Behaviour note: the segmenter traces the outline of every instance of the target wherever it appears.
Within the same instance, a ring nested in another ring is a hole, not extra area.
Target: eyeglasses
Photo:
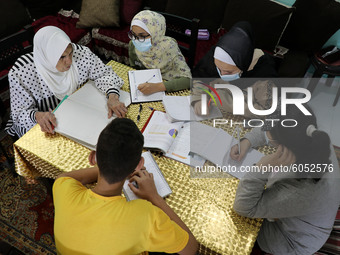
[[[138,35],[138,36],[135,34],[130,30],[128,33],[128,37],[132,40],[138,40],[140,42],[144,42],[146,38],[150,36],[150,34],[144,36],[142,35]]]

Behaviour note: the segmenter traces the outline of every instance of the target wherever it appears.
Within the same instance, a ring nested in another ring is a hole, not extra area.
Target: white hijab
[[[75,62],[73,60],[70,69],[64,72],[59,72],[56,67],[57,64],[60,58],[68,46],[71,42],[70,38],[66,34],[65,32],[58,28],[53,26],[47,26],[40,29],[34,36],[34,47],[33,52],[35,65],[39,74],[52,92],[60,101],[67,95],[69,95],[75,91],[78,85],[79,76]]]

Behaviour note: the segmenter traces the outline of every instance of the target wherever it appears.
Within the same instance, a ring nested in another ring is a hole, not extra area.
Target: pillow
[[[26,25],[31,23],[32,22],[23,4],[18,0],[0,0],[0,38],[2,38],[19,31]]]
[[[166,7],[165,12],[190,19],[196,18],[200,19],[199,27],[201,28],[208,29],[213,32],[216,32],[220,27],[223,17],[225,7],[229,1],[223,0],[210,0],[208,5],[206,0],[185,0],[187,1],[179,0],[169,0]]]
[[[88,0],[83,0],[82,3],[79,20],[77,23],[77,28],[98,27],[119,27],[119,23],[120,19],[119,16],[119,12],[120,0],[102,0],[98,1]]]
[[[65,0],[21,0],[23,3],[27,8],[28,9],[31,16],[35,20],[48,15],[55,15],[63,6],[63,4]]]
[[[340,3],[333,0],[297,0],[295,4],[296,10],[291,20],[281,41],[283,46],[293,50],[303,50],[311,54],[319,50],[327,41],[340,27]]]
[[[142,6],[143,0],[121,0],[120,7],[121,23],[124,24],[130,24],[134,16],[140,11]]]
[[[224,15],[224,19],[222,25],[225,29],[229,30],[237,21],[248,21],[252,26],[254,34],[254,47],[270,51],[273,51],[279,43],[282,35],[287,25],[294,10],[294,8],[287,7],[273,1],[265,0],[229,0]]]

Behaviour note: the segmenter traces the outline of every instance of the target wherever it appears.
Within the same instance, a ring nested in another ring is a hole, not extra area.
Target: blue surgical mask
[[[240,73],[237,73],[229,75],[221,75],[219,68],[216,67],[219,75],[220,76],[222,80],[227,81],[232,81],[240,78]]]
[[[151,38],[148,38],[147,40],[146,38],[144,42],[137,41],[139,40],[132,40],[133,43],[135,47],[138,51],[143,52],[149,51],[152,45],[151,42]]]

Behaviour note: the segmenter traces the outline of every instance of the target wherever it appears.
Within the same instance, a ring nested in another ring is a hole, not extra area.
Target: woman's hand
[[[260,161],[255,165],[260,166],[264,165],[269,166],[267,165],[276,166],[287,166],[292,164],[296,162],[296,158],[292,151],[289,150],[289,149],[282,145],[279,145],[276,152],[265,156],[260,159]]]
[[[117,94],[110,94],[107,102],[108,110],[108,118],[111,118],[113,114],[113,113],[118,117],[120,118],[125,117],[127,110],[124,104],[125,103],[120,102]]]
[[[140,90],[143,94],[147,95],[162,91],[166,91],[166,88],[163,82],[159,82],[161,83],[143,83],[138,86],[138,90]]]
[[[247,139],[243,139],[240,143],[240,151],[238,144],[236,144],[231,148],[230,152],[230,156],[233,160],[240,161],[243,159],[251,146],[250,141]]]
[[[57,122],[54,114],[50,111],[51,112],[36,112],[35,117],[37,122],[40,126],[41,127],[41,131],[44,132],[52,134],[54,134],[54,127],[58,126],[57,125]]]

